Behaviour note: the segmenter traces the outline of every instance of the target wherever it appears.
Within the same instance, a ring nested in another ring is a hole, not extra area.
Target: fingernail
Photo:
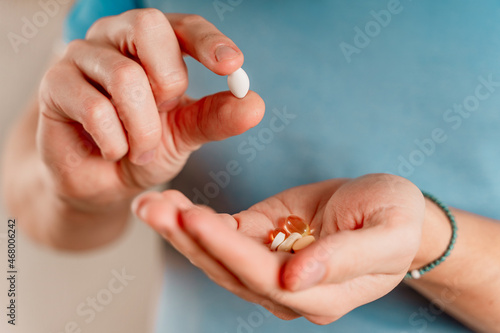
[[[176,97],[162,103],[158,108],[159,111],[162,112],[166,112],[176,108],[179,104],[180,100],[180,97]]]
[[[142,194],[138,196],[132,201],[131,208],[131,209],[134,215],[135,215],[140,219],[144,219],[145,217],[145,207],[143,204],[143,198],[145,195],[146,194]]]
[[[137,163],[137,164],[141,165],[145,165],[149,163],[154,159],[155,155],[155,150],[151,150],[143,154],[138,158]]]
[[[316,261],[314,266],[311,268],[305,267],[304,269],[305,277],[301,279],[298,284],[294,286],[293,290],[300,290],[307,289],[316,285],[321,281],[322,281],[326,273],[326,269],[323,263]]]
[[[215,54],[216,60],[219,62],[226,60],[232,59],[238,56],[238,52],[234,50],[234,49],[230,47],[225,45],[221,45],[216,49]]]
[[[161,200],[163,195],[159,192],[153,191],[147,191],[140,194],[134,198],[131,204],[131,212],[139,218],[144,220],[146,217],[147,208],[150,203],[156,200]]]

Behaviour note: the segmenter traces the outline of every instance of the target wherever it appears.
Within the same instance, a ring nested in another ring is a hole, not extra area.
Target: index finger
[[[234,42],[217,29],[214,25],[198,15],[184,14],[166,14],[167,17],[178,39],[181,50],[201,63],[210,70],[219,75],[228,75],[232,73],[242,66],[244,61],[243,54]]]
[[[282,263],[286,257],[277,255],[269,250],[266,246],[234,229],[227,226],[227,222],[223,222],[223,216],[215,214],[211,214],[198,210],[187,210],[182,212],[182,221],[184,229],[196,240],[198,244],[214,258],[220,262],[250,289],[264,296],[272,296],[273,292],[279,289],[280,285],[279,275]],[[264,220],[266,218],[261,215]]]
[[[182,52],[191,56],[210,70],[219,75],[227,75],[232,73],[243,65],[243,55],[233,42],[218,30],[215,26],[198,15],[182,14],[164,14],[158,10],[149,8],[134,10],[126,12],[117,17],[110,17],[99,20],[92,26],[87,35],[88,39],[104,42],[112,45],[123,53],[137,59],[144,69],[150,81],[155,98],[160,111],[172,109],[178,104],[178,98],[183,95],[187,88],[188,82],[186,66],[182,58]]]

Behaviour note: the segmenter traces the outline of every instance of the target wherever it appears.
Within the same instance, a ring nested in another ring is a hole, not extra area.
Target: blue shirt
[[[244,68],[250,77],[251,89],[262,95],[267,107],[266,115],[259,126],[239,136],[220,142],[210,143],[194,154],[172,185],[196,202],[208,204],[220,211],[237,212],[286,188],[336,177],[356,177],[366,173],[387,172],[404,176],[450,205],[500,220],[500,178],[498,174],[500,133],[498,129],[500,97],[500,39],[500,6],[494,1],[411,1],[383,0],[358,2],[340,1],[190,1],[154,0],[113,2],[88,0],[77,3],[68,21],[67,39],[83,37],[86,29],[99,16],[114,14],[133,7],[155,7],[164,11],[200,14],[213,23],[236,43],[245,55]],[[350,331],[412,332],[422,330],[465,330],[445,315],[427,317],[418,311],[430,308],[430,304],[404,286],[384,298],[354,311],[332,325],[320,328],[301,320],[288,323],[264,315],[264,323],[255,332],[279,332],[296,328],[297,332]],[[159,316],[162,326],[179,328],[210,322],[210,332],[234,331],[242,323],[237,320],[258,310],[217,287],[192,268],[193,284],[187,284],[185,276],[179,277],[173,295],[191,295],[164,304]],[[197,97],[228,89],[225,79],[216,75],[188,58],[190,84],[188,94]],[[179,301],[198,311],[189,322],[179,322]],[[223,182],[218,175],[236,160],[242,171]],[[166,295],[179,273],[170,269],[166,274]]]

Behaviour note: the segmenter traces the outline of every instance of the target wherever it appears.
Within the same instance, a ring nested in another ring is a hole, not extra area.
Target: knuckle
[[[148,8],[142,9],[137,11],[133,20],[133,24],[134,30],[140,30],[138,31],[148,30],[163,25],[167,24],[167,20],[163,12],[155,8]]]
[[[41,111],[47,108],[53,110],[59,110],[63,112],[65,111],[60,109],[61,105],[59,103],[61,96],[64,96],[69,90],[67,83],[72,77],[71,69],[64,61],[60,61],[45,72],[40,82],[38,93],[38,100]]]
[[[188,77],[186,72],[182,70],[178,70],[174,71],[168,72],[161,76],[162,85],[159,87],[163,92],[176,93],[180,94],[184,93],[187,89],[188,85]]]
[[[82,105],[82,122],[84,127],[89,126],[97,126],[100,124],[104,124],[110,121],[110,116],[108,112],[108,106],[106,101],[102,99],[89,97],[83,100]]]
[[[159,140],[161,136],[161,128],[155,124],[153,124],[139,129],[138,138],[142,143],[147,142],[151,142],[151,141],[155,142]]]
[[[199,38],[199,43],[201,44],[205,44],[209,43],[218,44],[226,43],[227,42],[227,38],[221,33],[211,32],[207,32],[202,34]]]
[[[60,83],[61,81],[68,82],[68,77],[73,74],[73,68],[70,62],[62,59],[56,63],[47,70],[42,78],[41,83],[41,88],[51,88],[57,85],[58,86],[65,87],[65,85]]]
[[[140,79],[144,72],[140,65],[130,60],[124,60],[118,62],[114,64],[111,70],[111,75],[108,84],[111,89],[118,86],[118,87],[126,85],[137,85],[137,83]]]
[[[202,16],[195,14],[188,14],[179,19],[177,23],[179,27],[179,28],[188,27],[193,25],[197,25],[201,23],[208,22]]]
[[[113,15],[112,16],[106,17],[100,18],[93,23],[88,30],[86,35],[86,39],[90,39],[94,37],[97,34],[102,34],[103,28],[103,26],[107,24],[109,21],[114,19]]]
[[[82,48],[84,48],[87,44],[88,42],[82,39],[75,39],[68,43],[68,44],[66,47],[65,57],[70,56],[70,57],[81,52]]]
[[[58,65],[55,65],[47,70],[44,75],[41,81],[40,85],[39,94],[42,99],[46,94],[50,95],[51,89],[52,86],[61,78],[61,74],[59,70]]]
[[[128,151],[128,146],[126,145],[114,144],[102,151],[102,153],[105,157],[106,158],[112,160],[117,160],[123,157]]]

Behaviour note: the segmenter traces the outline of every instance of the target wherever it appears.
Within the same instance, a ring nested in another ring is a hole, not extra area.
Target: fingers
[[[388,228],[379,225],[374,227],[364,229],[344,231],[332,234],[323,238],[297,253],[293,257],[286,265],[282,277],[284,287],[289,290],[303,290],[319,284],[339,283],[368,274],[391,274],[398,275],[402,278],[407,269],[415,250],[406,246],[405,239],[413,236],[405,234],[405,229]]]
[[[228,222],[223,220],[228,216],[210,213],[202,210],[186,210],[181,213],[184,228],[206,253],[219,262],[248,289],[263,299],[257,302],[281,319],[289,320],[298,317],[299,313],[289,305],[294,296],[280,288],[279,279],[279,273],[287,255],[270,252],[265,245],[241,232],[241,230],[234,230],[234,223],[227,227]],[[268,224],[270,222],[261,214],[251,214],[252,222],[256,225]],[[240,214],[239,219],[244,218]],[[247,218],[249,214],[244,214]]]
[[[95,23],[89,30],[87,36],[88,42],[75,42],[71,55],[79,69],[92,80],[104,88],[111,97],[127,133],[130,146],[129,157],[134,164],[143,165],[151,161],[161,138],[161,131],[157,111],[168,111],[177,107],[187,87],[188,81],[186,66],[182,58],[182,52],[189,54],[215,73],[223,75],[230,74],[243,64],[243,55],[233,42],[219,31],[210,23],[197,15],[177,14],[168,14],[168,18],[157,9],[142,9],[129,11],[118,16],[104,18]],[[237,99],[227,93],[210,96],[185,108],[174,117],[169,116],[172,131],[176,131],[176,124],[182,124],[177,130],[177,135],[185,145],[178,149],[190,152],[203,143],[214,140],[221,140],[241,133],[257,124],[263,116],[264,104],[256,94],[237,104]]]
[[[174,136],[178,151],[191,151],[196,149],[201,145],[210,141],[222,140],[234,135],[238,135],[257,125],[264,115],[265,105],[260,96],[254,92],[250,91],[244,99],[238,99],[229,92],[223,92],[208,96],[187,106],[167,115],[168,126]]]
[[[283,283],[287,289],[295,290],[308,288],[319,283],[337,283],[368,274],[383,274],[403,276],[418,250],[421,236],[421,226],[424,216],[423,204],[420,191],[408,181],[401,178],[375,174],[358,178],[346,183],[335,192],[327,204],[322,216],[323,234],[318,242],[301,251],[289,261],[283,276]],[[329,225],[337,225],[341,231],[327,231]],[[312,267],[306,270],[307,263]]]
[[[201,63],[210,70],[219,75],[228,75],[232,73],[243,65],[244,58],[242,53],[239,49],[228,37],[223,34],[212,24],[200,16],[188,14],[167,14],[167,17],[175,32],[182,50]]]
[[[241,234],[234,229],[234,224],[228,228],[227,215],[220,216],[204,209],[194,206],[190,201],[177,191],[166,191],[162,200],[159,194],[155,194],[153,199],[142,196],[135,201],[133,209],[140,218],[144,220],[173,243],[181,245],[185,255],[192,260],[200,256],[206,259],[208,254],[230,270],[239,280],[252,286],[252,290],[262,290],[263,284],[273,287],[279,286],[278,274],[280,265],[280,260],[262,244]],[[180,222],[187,233],[182,232]],[[202,251],[191,251],[195,248],[204,250]],[[194,247],[198,243],[200,247]]]
[[[160,111],[168,111],[176,106],[187,88],[188,82],[187,70],[182,58],[182,51],[190,55],[216,74],[223,75],[230,74],[243,65],[243,55],[232,41],[216,29],[214,25],[197,15],[179,14],[164,14],[155,9],[140,9],[126,12],[116,17],[110,17],[99,20],[89,30],[87,36],[88,40],[110,44],[126,55],[130,55],[138,60],[144,68],[150,80],[155,99]]]
[[[168,111],[176,107],[179,102],[179,97],[183,95],[188,85],[187,71],[177,39],[171,26],[163,13],[156,9],[149,8],[129,11],[118,16],[105,18],[98,21],[90,28],[87,36],[89,40],[108,44],[137,60],[143,67],[149,79],[159,111]]]
[[[307,319],[317,324],[324,325],[337,320],[354,309],[360,306],[373,301],[387,294],[398,285],[401,280],[401,276],[384,275],[380,274],[375,276],[364,276],[336,284],[323,284],[301,291],[296,291],[291,294],[296,297],[290,297],[289,301],[287,305],[294,309]]]
[[[41,103],[42,107],[41,112],[43,116],[56,120],[65,122],[70,121],[78,121],[90,135],[100,149],[102,156],[109,160],[117,160],[123,157],[128,151],[128,144],[124,130],[114,107],[107,97],[86,81],[80,72],[71,66],[61,66],[53,68],[45,75],[40,88],[40,99],[46,103]]]
[[[268,296],[279,287],[279,271],[282,260],[261,243],[244,235],[237,231],[229,229],[222,224],[217,215],[209,214],[202,211],[189,210],[182,213],[184,227],[191,236],[213,257],[218,259],[224,266],[229,268],[236,277],[252,290],[262,295]]]
[[[147,75],[139,64],[121,54],[113,48],[100,46],[87,41],[78,41],[69,45],[67,53],[77,67],[85,76],[105,90],[110,96],[112,102],[116,108],[118,118],[123,124],[128,135],[128,141],[130,148],[129,158],[134,164],[142,165],[152,161],[154,153],[160,142],[161,136],[161,128],[160,119]],[[71,117],[77,116],[83,123],[89,115],[80,110],[77,114],[67,114]],[[115,120],[113,126],[118,126]],[[112,140],[111,135],[107,139]]]
[[[241,285],[237,279],[226,271],[223,267],[204,252],[181,228],[179,223],[181,211],[187,209],[202,209],[194,206],[190,201],[177,191],[167,191],[162,193],[154,192],[145,193],[134,200],[132,207],[133,212],[140,218],[146,222],[166,239],[179,251],[183,254],[195,265],[202,268],[215,279],[223,283],[229,289],[235,290],[241,288]]]
[[[194,216],[196,220],[200,218],[204,219],[217,216],[220,229],[209,230],[211,234],[215,234],[222,230],[235,230],[236,226],[234,219],[226,214],[216,215],[207,208],[200,208],[195,206],[184,196],[180,192],[170,190],[162,193],[150,192],[142,195],[135,199],[132,208],[133,212],[169,241],[178,250],[184,255],[195,265],[201,268],[210,278],[223,287],[248,301],[260,304],[283,317],[290,317],[298,315],[285,307],[269,300],[243,286],[239,279],[217,260],[210,256],[208,252],[195,242],[181,227],[183,216]]]
[[[103,88],[111,97],[125,128],[130,146],[129,157],[132,162],[139,165],[148,164],[155,156],[155,151],[161,139],[161,129],[157,112],[174,110],[180,103],[188,84],[187,70],[182,57],[183,52],[189,54],[215,73],[225,75],[232,73],[243,64],[243,55],[233,42],[216,29],[214,25],[197,15],[177,14],[164,14],[155,9],[142,9],[129,11],[117,16],[100,19],[89,29],[86,42],[75,42],[70,57],[84,74]],[[256,94],[252,94],[237,105],[237,99],[227,93],[210,96],[186,107],[174,117],[169,116],[170,124],[168,130],[176,131],[185,147],[178,148],[188,152],[197,148],[203,143],[214,140],[221,140],[241,133],[257,124],[263,116],[264,104]],[[176,129],[177,124],[182,125]]]

